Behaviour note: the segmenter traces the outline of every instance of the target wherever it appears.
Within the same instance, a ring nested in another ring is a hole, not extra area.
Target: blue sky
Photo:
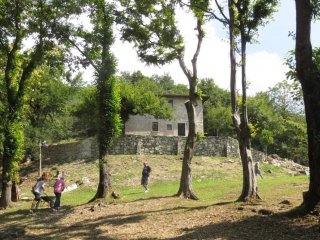
[[[250,46],[248,50],[251,52],[259,51],[262,49],[264,49],[271,52],[275,52],[282,56],[286,56],[287,52],[295,47],[295,42],[292,37],[288,37],[289,31],[295,32],[295,20],[296,15],[295,10],[295,1],[291,0],[282,0],[279,7],[279,11],[274,14],[274,20],[265,26],[261,28],[259,35],[259,40],[260,44],[255,44]],[[320,33],[319,29],[320,25],[319,23],[312,23],[312,41],[314,46],[320,46]]]

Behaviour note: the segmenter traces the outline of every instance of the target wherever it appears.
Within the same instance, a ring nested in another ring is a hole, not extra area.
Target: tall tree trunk
[[[229,27],[230,55],[231,68],[230,79],[231,96],[232,110],[232,117],[234,126],[236,131],[239,144],[240,155],[242,164],[243,172],[243,185],[242,192],[237,201],[248,201],[252,199],[259,198],[257,191],[257,187],[256,178],[254,172],[253,161],[251,151],[250,133],[249,131],[247,111],[246,100],[246,42],[244,38],[244,32],[242,29],[241,36],[241,56],[242,90],[242,94],[241,115],[239,112],[237,100],[236,77],[236,57],[235,50],[236,46],[235,33],[235,15],[234,10],[235,6],[233,1],[229,0],[228,3],[230,20]]]
[[[296,0],[296,65],[297,75],[302,87],[303,95],[305,106],[305,113],[307,125],[308,141],[308,152],[310,175],[309,187],[308,192],[304,193],[304,199],[303,204],[307,212],[311,212],[320,201],[320,110],[320,73],[313,67],[312,56],[312,47],[310,39],[311,31],[312,6],[310,0]]]
[[[189,123],[189,131],[185,147],[183,160],[181,177],[180,182],[180,187],[177,194],[178,196],[192,199],[197,200],[198,200],[198,198],[193,191],[192,186],[192,175],[191,164],[194,152],[194,148],[196,140],[196,134],[195,113],[195,108],[191,101],[189,101],[185,103],[185,105],[187,110]]]
[[[189,131],[185,147],[181,174],[180,185],[177,195],[183,197],[189,198],[194,200],[198,200],[198,198],[193,191],[192,186],[192,181],[191,164],[194,152],[194,149],[196,141],[196,134],[195,112],[195,108],[197,105],[197,61],[200,51],[204,35],[202,27],[202,22],[198,18],[197,23],[197,27],[198,37],[197,47],[193,57],[191,61],[192,63],[192,72],[186,66],[183,57],[183,53],[181,53],[181,57],[178,59],[181,68],[188,80],[189,84],[189,101],[185,103],[186,108],[188,116],[189,127]]]
[[[243,170],[243,187],[242,192],[237,201],[250,201],[248,200],[259,198],[258,194],[257,185],[256,179],[254,171],[254,166],[252,157],[251,146],[250,133],[248,120],[247,105],[247,96],[246,91],[247,87],[246,76],[246,40],[245,38],[244,27],[239,26],[242,28],[241,35],[241,55],[242,89],[242,94],[241,113],[240,120],[241,118],[240,130],[238,133],[240,152]]]

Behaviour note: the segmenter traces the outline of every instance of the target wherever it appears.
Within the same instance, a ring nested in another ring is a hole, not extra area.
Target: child
[[[148,188],[149,178],[151,170],[150,165],[149,167],[146,160],[144,163],[144,166],[142,172],[141,185],[145,188],[145,192],[146,194],[149,190]]]
[[[55,211],[59,210],[60,206],[60,203],[61,195],[65,187],[65,185],[64,178],[61,176],[62,177],[58,177],[54,185],[54,193],[56,197],[54,205],[52,209],[54,211]]]
[[[34,185],[32,189],[32,193],[33,193],[35,197],[32,203],[31,210],[29,211],[33,212],[34,209],[37,208],[41,199],[41,192],[46,190],[45,189],[44,187],[45,185],[46,180],[47,182],[47,177],[46,173],[43,173],[41,177],[37,180],[36,184]]]

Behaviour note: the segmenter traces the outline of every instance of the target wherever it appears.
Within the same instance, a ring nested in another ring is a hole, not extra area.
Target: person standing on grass
[[[54,185],[54,192],[55,196],[56,196],[54,205],[52,209],[54,211],[56,211],[60,209],[60,205],[61,195],[65,187],[65,184],[64,179],[61,175],[61,177],[58,177]]]
[[[143,165],[142,176],[141,180],[141,184],[145,189],[145,193],[147,193],[149,191],[148,186],[149,182],[149,178],[151,170],[151,168],[148,164],[146,160]]]
[[[262,178],[263,178],[260,168],[259,162],[256,162],[254,167],[255,175],[258,176],[258,175]]]
[[[32,193],[33,193],[35,197],[33,201],[31,206],[31,210],[29,211],[33,212],[34,209],[37,208],[41,199],[41,195],[42,191],[45,191],[44,185],[45,187],[45,182],[47,181],[47,177],[46,173],[43,173],[41,177],[37,180],[36,184],[32,187]]]

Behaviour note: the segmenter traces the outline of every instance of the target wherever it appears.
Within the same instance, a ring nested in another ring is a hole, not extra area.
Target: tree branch
[[[98,72],[99,72],[99,69],[97,65],[96,67],[96,65],[87,55],[75,42],[68,37],[67,36],[66,40],[81,53],[86,59],[87,60],[88,60],[94,69]]]
[[[197,39],[198,37],[197,47],[192,60],[191,60],[193,68],[193,77],[196,78],[197,78],[197,61],[200,51],[201,45],[203,40],[204,34],[202,27],[202,24],[200,20],[197,20],[197,28],[198,34]]]

